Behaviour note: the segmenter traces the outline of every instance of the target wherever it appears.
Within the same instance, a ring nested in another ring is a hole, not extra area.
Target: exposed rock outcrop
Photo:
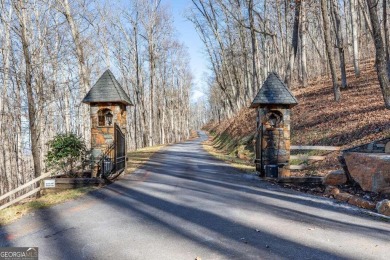
[[[364,191],[368,191],[386,193],[390,193],[390,154],[380,153],[362,153],[348,152],[343,154],[350,174],[353,179],[359,184]]]

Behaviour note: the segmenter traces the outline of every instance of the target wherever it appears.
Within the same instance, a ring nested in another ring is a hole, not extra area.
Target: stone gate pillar
[[[82,102],[86,103],[90,105],[91,133],[92,171],[92,177],[97,177],[97,163],[101,158],[103,154],[114,140],[114,124],[119,125],[123,133],[127,134],[126,110],[127,106],[132,106],[131,100],[115,78],[110,70],[106,70],[84,98]]]
[[[259,173],[261,177],[282,178],[290,176],[289,162],[290,158],[290,108],[298,104],[298,101],[276,73],[270,73],[266,80],[263,84],[251,105],[251,108],[257,108],[257,114],[256,149],[256,169]]]

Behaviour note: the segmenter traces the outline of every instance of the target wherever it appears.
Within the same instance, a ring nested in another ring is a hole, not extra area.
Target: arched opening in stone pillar
[[[270,110],[266,115],[266,123],[267,123],[269,127],[274,128],[278,128],[283,127],[283,113],[278,110]]]
[[[98,126],[101,127],[112,127],[113,125],[112,118],[113,120],[113,114],[111,110],[107,108],[103,108],[105,109],[100,109],[98,112]]]

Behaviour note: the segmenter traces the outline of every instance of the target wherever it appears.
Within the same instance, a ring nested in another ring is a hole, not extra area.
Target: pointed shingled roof
[[[108,68],[102,75],[95,84],[89,91],[84,98],[82,102],[86,103],[105,102],[117,102],[122,103],[126,105],[132,106],[133,105],[129,97],[123,89],[115,78],[111,71]]]
[[[263,84],[253,101],[250,107],[255,108],[261,105],[265,105],[278,104],[292,106],[297,105],[298,101],[292,93],[279,77],[277,73],[271,72],[268,76],[266,80]]]

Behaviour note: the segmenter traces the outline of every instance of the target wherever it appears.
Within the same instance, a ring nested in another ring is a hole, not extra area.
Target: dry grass
[[[216,148],[214,143],[211,137],[210,136],[209,140],[202,143],[203,147],[208,153],[212,155],[216,158],[220,160],[224,161],[230,164],[231,166],[244,172],[252,173],[256,173],[254,165],[250,164],[248,164],[247,160],[240,159],[233,155],[226,152],[226,151]]]
[[[33,198],[27,199],[21,203],[14,206],[9,207],[5,209],[1,210],[0,221],[0,226],[8,224],[35,210],[49,207],[71,200],[75,199],[82,196],[91,191],[97,189],[97,187],[84,187],[80,188],[62,191],[54,194],[48,194],[41,197],[37,199]]]
[[[229,119],[222,120],[221,122],[212,122],[204,126],[204,129],[214,132],[219,135],[225,133],[234,138],[240,139],[246,136],[254,134],[256,127],[256,113],[255,109],[244,108],[240,111],[233,117]]]

